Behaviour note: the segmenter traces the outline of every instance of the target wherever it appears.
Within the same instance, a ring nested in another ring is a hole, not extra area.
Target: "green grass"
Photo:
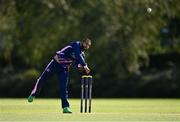
[[[180,121],[180,99],[93,99],[92,104],[92,113],[88,114],[82,114],[79,112],[80,100],[78,99],[70,99],[71,108],[74,114],[63,114],[60,105],[60,99],[37,99],[32,103],[28,103],[26,99],[0,99],[0,121],[60,121],[58,122],[66,121],[81,122],[96,121],[94,122],[101,121],[105,121],[109,122],[116,121],[172,121]]]

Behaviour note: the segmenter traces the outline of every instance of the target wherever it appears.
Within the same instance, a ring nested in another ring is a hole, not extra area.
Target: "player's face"
[[[83,45],[84,49],[86,50],[90,48],[91,44],[91,42],[84,42]]]

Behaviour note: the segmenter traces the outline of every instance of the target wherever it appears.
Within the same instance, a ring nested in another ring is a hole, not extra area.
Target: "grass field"
[[[83,121],[84,122],[93,121],[97,122],[98,121],[105,121],[109,122],[122,121],[168,121],[172,122],[173,121],[180,121],[180,99],[93,99],[92,104],[92,113],[88,114],[81,114],[79,111],[80,99],[70,99],[71,108],[74,114],[62,114],[62,110],[60,108],[60,99],[37,99],[32,103],[28,103],[26,99],[0,99],[0,121],[60,121],[60,122],[64,121],[69,122],[67,121],[79,122]]]

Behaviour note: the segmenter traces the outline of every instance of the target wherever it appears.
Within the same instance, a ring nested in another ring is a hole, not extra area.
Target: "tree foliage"
[[[180,14],[179,0],[132,0],[130,1],[124,0],[46,0],[0,0],[0,52],[1,72],[0,79],[1,88],[5,89],[9,83],[15,84],[19,81],[19,86],[32,87],[32,85],[45,66],[51,59],[53,56],[55,51],[61,48],[73,40],[78,40],[84,37],[88,37],[92,39],[92,47],[88,53],[87,51],[87,61],[92,69],[94,74],[96,92],[96,96],[101,96],[105,97],[112,96],[138,96],[140,91],[138,88],[146,88],[140,85],[142,84],[146,84],[146,80],[143,79],[145,71],[151,73],[150,56],[172,53],[180,53]],[[72,91],[76,91],[79,87],[79,82],[75,82],[78,76],[76,72],[72,70],[72,81],[70,84]],[[126,88],[128,87],[136,92],[138,94],[129,93]],[[151,12],[147,12],[147,8],[152,8]],[[175,82],[179,79],[177,75],[175,80],[170,79]],[[102,93],[103,89],[107,89],[107,93]],[[140,77],[137,80],[134,76],[134,75]],[[73,96],[77,96],[78,95],[72,92]],[[138,83],[132,82],[136,79]],[[175,71],[172,67],[170,71]],[[155,71],[159,72],[158,67]],[[153,87],[153,86],[147,84],[151,88]],[[168,81],[165,85],[169,85]],[[161,78],[156,80],[162,80]]]

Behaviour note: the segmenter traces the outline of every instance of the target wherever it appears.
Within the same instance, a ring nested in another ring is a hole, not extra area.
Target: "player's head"
[[[88,38],[84,38],[83,40],[82,38],[81,45],[83,50],[86,50],[90,48],[91,44],[91,40]]]

